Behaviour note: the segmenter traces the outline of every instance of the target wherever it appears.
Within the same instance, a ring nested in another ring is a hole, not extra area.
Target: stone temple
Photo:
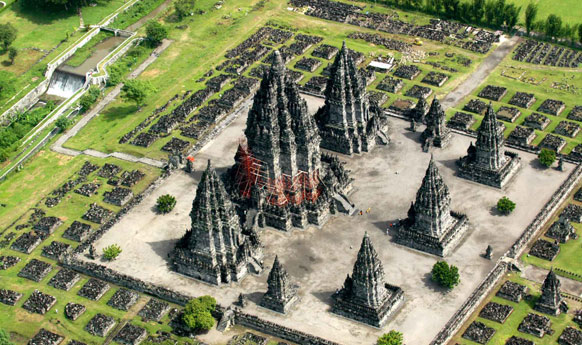
[[[245,133],[247,143],[239,145],[235,158],[235,164],[227,173],[228,187],[234,200],[247,212],[247,217],[252,217],[260,227],[265,225],[287,231],[293,227],[304,228],[309,223],[320,226],[324,224],[335,206],[334,201],[340,198],[347,202],[346,195],[351,191],[352,185],[348,173],[334,157],[320,154],[320,139],[314,118],[308,112],[306,103],[300,96],[297,86],[287,75],[280,53],[276,50],[271,68],[265,73],[248,115]]]
[[[535,308],[537,310],[544,313],[556,316],[562,312],[566,312],[568,308],[560,292],[560,288],[561,284],[553,270],[550,270],[543,283],[541,290],[542,294],[536,303]]]
[[[257,235],[250,228],[248,234],[244,234],[240,225],[239,218],[222,182],[209,161],[198,186],[190,215],[191,221],[191,227],[177,244],[171,256],[172,264],[177,272],[184,274],[209,283],[218,285],[227,283],[240,281],[250,270],[258,274],[262,269],[262,249]]]
[[[387,320],[402,303],[404,298],[402,288],[385,283],[383,266],[366,232],[364,237],[354,265],[352,276],[348,275],[342,288],[334,293],[333,297],[334,301],[332,312],[344,317],[348,318],[377,327],[383,327]]]
[[[475,145],[471,144],[467,152],[469,154],[458,161],[459,169],[459,176],[470,180],[476,182],[498,188],[503,188],[519,170],[521,164],[519,156],[515,153],[505,151],[504,146],[503,125],[497,121],[495,111],[490,103],[487,111],[477,132],[477,140]]]
[[[438,99],[435,96],[425,119],[427,126],[421,137],[423,148],[426,152],[430,146],[441,148],[445,148],[450,142],[452,135],[449,128],[445,125],[445,113]],[[420,108],[417,116],[422,113],[422,105],[420,102],[416,105]]]
[[[349,52],[344,41],[342,47],[331,67],[331,73],[325,90],[325,104],[315,115],[321,136],[321,147],[330,150],[349,155],[355,153],[368,152],[379,142],[386,145],[389,141],[387,134],[388,121],[379,107],[375,105],[371,106],[366,88],[366,82],[365,78],[358,69],[353,57]]]
[[[412,203],[408,213],[408,218],[397,228],[394,238],[395,242],[421,251],[440,256],[447,256],[457,245],[467,229],[467,216],[451,211],[450,206],[451,200],[449,190],[438,170],[431,155],[428,168],[416,196],[416,201]]]
[[[290,308],[297,299],[296,288],[292,286],[289,280],[289,277],[285,269],[280,263],[277,256],[274,261],[273,266],[269,274],[267,282],[268,284],[268,290],[263,296],[260,303],[261,306],[283,314],[287,313]]]

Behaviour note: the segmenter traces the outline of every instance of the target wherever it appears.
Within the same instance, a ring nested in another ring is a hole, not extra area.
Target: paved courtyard
[[[95,244],[98,251],[109,244],[118,243],[124,251],[115,262],[105,264],[116,270],[193,296],[208,294],[216,297],[219,303],[225,306],[233,302],[242,291],[252,300],[244,311],[284,325],[344,344],[373,344],[378,336],[392,329],[403,332],[407,344],[428,344],[495,264],[487,260],[480,257],[489,243],[494,247],[494,260],[507,250],[574,167],[566,164],[566,173],[552,169],[542,170],[538,167],[535,156],[521,152],[522,170],[503,192],[455,177],[455,160],[464,155],[472,138],[454,134],[450,147],[434,152],[436,163],[451,191],[453,210],[468,214],[470,226],[466,236],[447,261],[459,267],[462,283],[451,292],[446,293],[430,282],[430,269],[438,258],[395,245],[385,231],[389,224],[399,218],[404,218],[420,184],[430,157],[422,151],[417,139],[421,134],[408,132],[406,121],[392,119],[392,142],[389,146],[376,148],[371,154],[344,158],[353,174],[355,190],[350,197],[359,209],[372,209],[369,214],[349,216],[341,214],[334,217],[321,229],[313,227],[286,233],[269,228],[260,232],[265,248],[266,271],[259,276],[248,276],[242,283],[223,287],[211,286],[169,271],[166,258],[174,244],[189,227],[189,215],[197,183],[208,158],[222,172],[233,164],[237,145],[243,134],[246,116],[241,115],[195,157],[196,173],[191,176],[178,171],[137,206]],[[343,284],[346,274],[350,273],[364,232],[368,233],[384,265],[387,281],[403,288],[406,300],[403,306],[382,330],[373,328],[330,314],[331,294]],[[299,285],[300,300],[288,317],[258,307],[257,302],[265,291],[268,272],[276,253],[287,269],[293,281]],[[170,215],[157,215],[154,211],[156,197],[168,193],[177,197],[177,206]],[[506,195],[518,204],[511,217],[498,216],[493,209],[498,199]],[[310,110],[314,111],[323,101],[308,97]]]

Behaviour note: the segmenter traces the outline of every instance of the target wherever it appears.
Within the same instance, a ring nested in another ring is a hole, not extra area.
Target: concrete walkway
[[[160,168],[164,166],[165,162],[144,157],[137,157],[126,153],[118,152],[114,152],[109,154],[90,149],[80,151],[63,147],[68,140],[78,134],[80,130],[96,116],[110,103],[119,95],[124,84],[120,83],[109,93],[87,114],[70,129],[56,140],[51,149],[56,152],[71,156],[76,156],[82,154],[100,158],[114,157],[120,159],[132,162],[138,162],[154,166]],[[129,74],[128,79],[133,79],[140,75],[144,70],[156,60],[163,51],[169,47],[172,42],[171,40],[164,40],[160,46],[155,49],[149,57],[132,72]]]
[[[512,52],[514,48],[520,40],[520,37],[516,36],[502,42],[478,67],[466,80],[447,95],[441,103],[445,110],[456,105],[475,90],[489,75],[500,63],[506,56]]]
[[[544,269],[533,265],[529,265],[522,270],[522,277],[529,280],[542,284],[547,275],[549,271]],[[582,282],[578,281],[558,275],[558,277],[561,283],[561,290],[575,296],[582,297]]]

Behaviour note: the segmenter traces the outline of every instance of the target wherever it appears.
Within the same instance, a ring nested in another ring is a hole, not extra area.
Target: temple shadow
[[[332,295],[336,292],[334,291],[319,291],[315,292],[311,292],[312,295],[322,302],[331,307],[333,306],[333,302]]]
[[[161,240],[163,241],[151,242],[147,242],[147,243],[156,254],[165,260],[169,259],[168,258],[168,256],[172,251],[177,241],[175,240]]]
[[[457,163],[458,159],[450,159],[446,160],[439,160],[438,162],[448,169],[452,170],[454,176],[457,176],[458,170]]]
[[[248,294],[244,294],[244,295],[247,300],[252,302],[256,304],[259,304],[265,292],[264,291],[262,292],[253,292]]]
[[[418,130],[415,132],[413,132],[408,129],[403,133],[404,137],[411,140],[412,141],[417,142],[420,146],[420,137],[422,133],[423,132]]]

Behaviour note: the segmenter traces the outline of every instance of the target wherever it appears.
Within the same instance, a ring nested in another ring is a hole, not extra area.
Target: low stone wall
[[[30,91],[11,107],[3,113],[0,117],[0,122],[4,123],[8,123],[12,120],[15,115],[19,113],[27,110],[35,104],[37,103],[40,96],[45,93],[48,88],[50,83],[50,79],[44,79],[40,84]]]
[[[129,43],[124,46],[118,51],[101,66],[97,65],[98,71],[94,74],[102,74],[98,76],[88,75],[86,79],[88,84],[105,85],[109,77],[106,68],[116,62],[130,49],[135,46],[139,45],[143,40],[143,38],[136,38]],[[102,71],[99,71],[99,67],[102,68]]]

